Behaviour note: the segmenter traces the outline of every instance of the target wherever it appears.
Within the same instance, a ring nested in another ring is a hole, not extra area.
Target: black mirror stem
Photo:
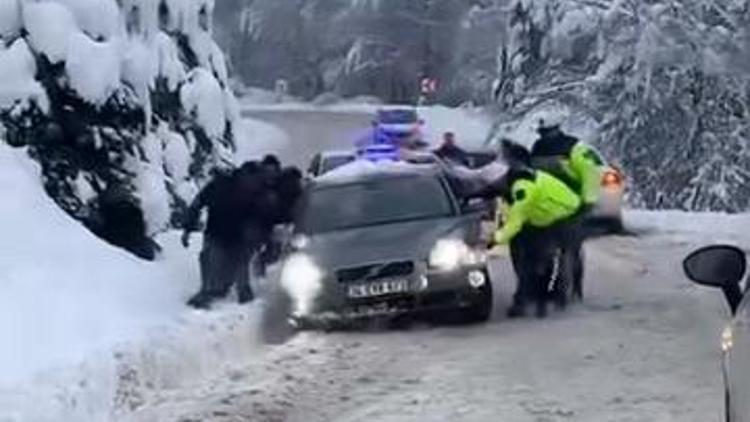
[[[736,312],[742,299],[742,292],[739,283],[735,283],[722,289],[729,304],[733,316]]]

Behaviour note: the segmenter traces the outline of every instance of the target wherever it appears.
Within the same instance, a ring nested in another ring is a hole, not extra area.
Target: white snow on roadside
[[[723,242],[740,245],[746,248],[750,248],[750,243],[748,243],[747,227],[750,227],[750,214],[701,213],[678,211],[655,211],[629,210],[624,213],[624,220],[626,227],[636,232],[666,234],[679,238],[697,239],[704,243],[719,243]]]
[[[252,353],[256,307],[222,306],[210,313],[189,311],[183,303],[198,287],[197,250],[182,250],[175,233],[160,237],[165,253],[158,262],[147,263],[99,240],[58,208],[41,187],[39,168],[21,149],[12,149],[0,141],[0,190],[6,195],[0,205],[0,251],[0,282],[4,290],[0,300],[0,421],[56,422],[63,421],[89,422],[112,421],[116,415],[137,407],[146,390],[174,387],[219,370],[222,364],[241,359]]]

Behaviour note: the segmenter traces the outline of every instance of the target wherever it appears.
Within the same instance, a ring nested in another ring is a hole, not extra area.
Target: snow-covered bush
[[[99,235],[144,257],[153,257],[154,249],[148,237],[178,223],[181,211],[215,167],[231,162],[234,149],[235,127],[238,117],[236,102],[228,87],[228,71],[223,54],[211,36],[213,0],[2,0],[0,8],[0,122],[11,146],[28,146],[30,154],[41,163],[45,189],[62,208]]]
[[[648,2],[631,0],[572,1],[556,0],[512,0],[507,12],[508,34],[499,52],[499,72],[494,94],[505,113],[520,119],[551,103],[561,105],[574,115],[598,122],[598,142],[607,157],[624,167],[628,177],[630,204],[636,206],[701,210],[744,211],[750,207],[750,157],[747,146],[750,139],[750,72],[747,36],[750,25],[750,1],[654,0]]]

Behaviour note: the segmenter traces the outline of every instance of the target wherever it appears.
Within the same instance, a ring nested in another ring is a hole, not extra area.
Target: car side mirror
[[[744,251],[734,246],[726,245],[712,245],[697,250],[688,255],[683,262],[683,268],[688,278],[698,284],[722,289],[730,306],[732,313],[735,313],[742,299],[740,284],[746,272],[747,262]]]

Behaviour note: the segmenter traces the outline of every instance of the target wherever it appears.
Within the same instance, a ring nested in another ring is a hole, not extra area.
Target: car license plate
[[[351,298],[364,298],[375,297],[393,294],[404,293],[409,291],[409,281],[405,279],[401,279],[399,280],[392,280],[372,282],[363,284],[352,285],[348,287],[348,296]]]

